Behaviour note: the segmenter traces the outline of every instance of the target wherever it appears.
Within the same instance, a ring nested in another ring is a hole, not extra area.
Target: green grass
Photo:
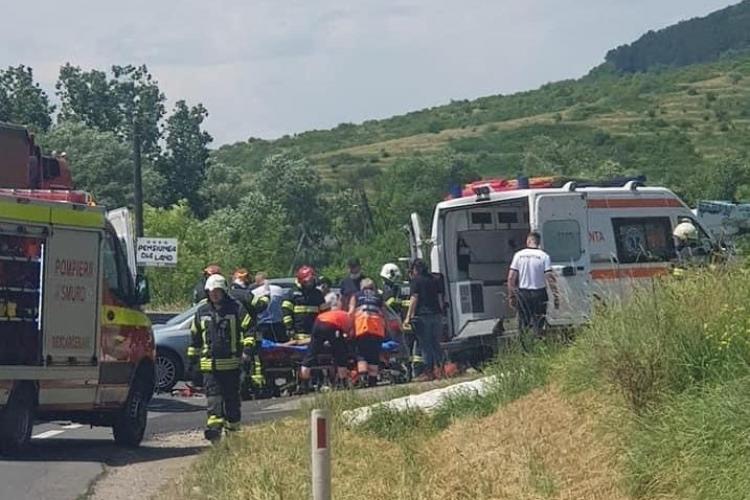
[[[750,380],[750,308],[746,305],[750,291],[750,274],[746,270],[697,272],[683,279],[658,282],[642,290],[627,305],[613,306],[602,312],[555,368],[555,376],[569,391],[608,394],[614,417],[606,423],[609,432],[619,435],[626,487],[637,498],[652,498],[664,495],[684,499],[728,500],[748,497],[750,490],[750,394],[746,389]]]
[[[750,378],[745,377],[727,383],[698,388],[670,397],[650,413],[636,419],[625,457],[628,472],[626,478],[634,496],[645,498],[668,494],[687,499],[741,499],[750,497],[750,393],[748,389]]]

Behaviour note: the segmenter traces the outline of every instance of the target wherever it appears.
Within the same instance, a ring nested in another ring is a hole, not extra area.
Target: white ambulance
[[[571,181],[560,187],[492,191],[489,186],[475,186],[475,194],[441,202],[435,207],[430,240],[421,239],[418,215],[412,214],[409,230],[413,257],[420,257],[429,250],[431,269],[442,276],[447,301],[450,305],[447,320],[447,337],[455,341],[482,340],[515,314],[507,308],[507,277],[512,255],[524,247],[527,234],[532,230],[541,232],[543,249],[550,254],[561,293],[560,309],[548,308],[548,323],[553,326],[576,326],[588,321],[595,300],[610,301],[624,297],[633,289],[657,276],[668,273],[678,260],[672,229],[681,222],[691,221],[699,231],[699,247],[707,254],[716,248],[716,242],[705,230],[692,211],[671,191],[662,187],[643,187],[633,180],[620,187],[578,187]]]

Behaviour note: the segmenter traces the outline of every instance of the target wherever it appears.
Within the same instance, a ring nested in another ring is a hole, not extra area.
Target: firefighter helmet
[[[399,268],[396,264],[392,263],[385,263],[381,269],[380,274],[381,277],[392,282],[394,282],[401,278],[401,272]]]
[[[296,277],[299,283],[303,284],[305,283],[314,282],[316,277],[316,273],[315,269],[311,266],[304,265],[299,268],[296,274]]]
[[[213,274],[206,279],[205,289],[209,292],[216,289],[221,289],[227,292],[228,290],[228,285],[226,279],[222,275],[218,274]]]

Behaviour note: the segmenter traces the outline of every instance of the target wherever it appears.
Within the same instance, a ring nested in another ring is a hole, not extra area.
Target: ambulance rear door
[[[588,235],[589,231],[587,199],[584,192],[542,193],[535,196],[535,209],[533,213],[532,227],[542,234],[542,247],[550,256],[560,292],[560,309],[554,309],[552,297],[550,297],[547,319],[550,325],[557,326],[578,325],[587,321],[591,313],[590,257],[588,249]]]

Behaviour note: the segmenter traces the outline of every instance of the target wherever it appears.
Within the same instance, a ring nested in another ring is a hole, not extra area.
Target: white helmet
[[[681,223],[676,226],[673,232],[673,236],[681,241],[685,241],[694,240],[698,238],[698,232],[695,226],[690,222],[685,221]]]
[[[399,268],[396,264],[392,263],[387,263],[383,265],[383,266],[380,272],[380,276],[385,279],[392,281],[395,281],[401,278],[401,272]]]
[[[228,292],[228,285],[225,277],[219,274],[213,274],[207,278],[205,285],[205,290],[210,291],[217,289],[221,289],[225,292]]]

